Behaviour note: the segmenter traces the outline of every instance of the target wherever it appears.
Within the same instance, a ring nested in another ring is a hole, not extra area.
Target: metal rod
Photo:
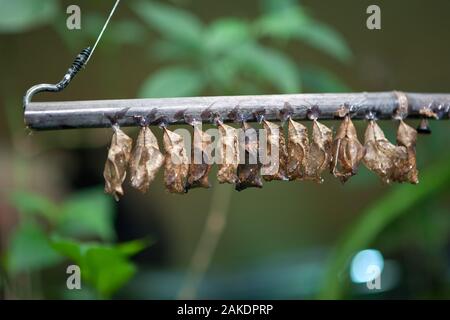
[[[437,118],[449,118],[450,94],[403,93],[393,92],[354,93],[298,94],[276,95],[195,97],[109,100],[54,102],[30,102],[27,106],[24,113],[25,123],[29,128],[37,130],[76,128],[91,128],[110,127],[113,119],[121,126],[137,126],[136,116],[145,117],[151,115],[148,120],[151,125],[158,124],[163,120],[170,124],[184,124],[187,117],[206,122],[211,122],[211,115],[220,117],[224,122],[230,122],[235,120],[236,110],[248,121],[256,121],[259,115],[264,114],[265,119],[275,121],[280,119],[280,113],[289,109],[293,119],[302,120],[308,119],[308,111],[314,106],[318,107],[320,120],[337,119],[336,112],[344,104],[350,107],[352,119],[365,119],[370,111],[379,119],[392,119],[399,107],[406,102],[408,107],[406,118],[416,118],[431,117],[422,112],[427,108],[437,114]]]

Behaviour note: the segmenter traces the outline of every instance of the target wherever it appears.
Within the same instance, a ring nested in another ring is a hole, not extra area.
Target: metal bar
[[[308,119],[308,111],[315,105],[320,111],[319,120],[336,119],[336,111],[345,104],[351,107],[353,119],[364,119],[370,111],[375,113],[378,119],[391,119],[399,106],[399,92],[354,93],[298,94],[245,96],[223,96],[167,98],[79,101],[55,102],[32,102],[28,103],[24,112],[25,123],[30,129],[41,130],[75,128],[98,128],[111,126],[111,119],[115,118],[120,126],[137,126],[135,117],[153,115],[149,120],[150,124],[158,124],[163,119],[170,124],[185,124],[185,116],[206,122],[210,122],[210,115],[218,115],[223,121],[228,122],[235,120],[232,115],[238,111],[248,121],[256,121],[256,114],[264,114],[265,120],[279,120],[280,114],[289,104],[293,119],[302,120]],[[430,108],[441,116],[448,118],[450,102],[450,94],[400,93],[407,98],[408,110],[407,118],[420,118],[425,116],[420,112],[424,108]]]

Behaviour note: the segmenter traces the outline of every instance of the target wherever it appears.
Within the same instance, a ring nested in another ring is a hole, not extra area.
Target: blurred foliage
[[[102,37],[102,45],[97,48],[100,51],[106,48],[110,51],[114,51],[122,45],[140,45],[145,37],[145,29],[139,22],[129,19],[122,19],[115,21],[109,25],[107,30]],[[74,37],[63,28],[58,27],[66,22],[65,21],[66,16],[56,16],[53,23],[54,29],[59,35],[64,42],[71,50],[76,52],[86,45],[87,41],[94,41],[97,37],[99,32],[105,22],[105,15],[95,12],[83,12],[82,17],[82,32],[79,36]]]
[[[257,94],[273,89],[282,93],[301,92],[303,80],[312,89],[318,91],[339,91],[347,88],[336,77],[316,67],[317,76],[309,69],[304,80],[302,70],[282,49],[275,47],[276,43],[285,43],[289,39],[302,41],[339,60],[347,62],[351,57],[350,51],[342,37],[330,27],[317,21],[301,6],[295,1],[265,1],[263,15],[252,21],[231,17],[220,18],[206,25],[191,13],[161,2],[139,0],[131,2],[131,8],[148,26],[159,34],[160,38],[157,42],[152,44],[152,52],[159,60],[170,62],[170,66],[165,67],[150,75],[143,84],[139,93],[140,97],[161,97],[198,95],[208,90],[218,94]],[[268,46],[262,43],[269,42],[272,46]]]
[[[342,36],[332,28],[312,18],[311,14],[301,6],[297,5],[296,1],[279,1],[273,0],[265,2],[266,13],[257,20],[255,24],[255,28],[260,36],[268,36],[277,39],[294,39],[306,42],[313,47],[343,62],[348,62],[351,58],[352,54]]]
[[[59,10],[58,2],[55,0],[39,1],[41,0],[16,0],[12,1],[8,0],[0,0],[0,32],[5,33],[17,33],[27,31],[33,28],[51,22]]]
[[[26,192],[15,192],[12,197],[12,204],[21,213],[21,222],[12,235],[5,259],[5,266],[8,273],[13,276],[22,272],[29,272],[38,271],[53,266],[62,262],[65,257],[80,266],[82,278],[93,287],[101,298],[109,297],[135,274],[136,268],[129,258],[144,249],[149,241],[139,240],[114,245],[110,243],[116,238],[113,222],[114,216],[114,209],[112,201],[100,188],[82,190],[73,194],[61,204],[56,204],[42,196]],[[95,239],[103,242],[86,242],[85,239]]]
[[[206,93],[229,94],[255,94],[275,91],[285,93],[305,91],[336,92],[350,90],[336,75],[306,61],[295,61],[289,54],[289,43],[296,42],[308,45],[339,63],[352,62],[352,53],[342,36],[333,28],[318,20],[296,0],[261,0],[261,14],[253,19],[224,17],[205,23],[192,13],[165,2],[136,0],[120,3],[131,8],[132,18],[114,17],[97,50],[111,52],[124,45],[140,46],[152,60],[162,64],[161,68],[149,74],[139,89],[139,97],[187,96]],[[60,204],[34,193],[17,192],[12,195],[12,204],[20,213],[20,221],[10,239],[8,249],[0,267],[0,287],[8,284],[6,279],[27,272],[33,273],[50,269],[68,259],[81,266],[83,279],[96,291],[97,297],[109,298],[135,274],[136,268],[129,258],[142,250],[148,243],[141,240],[117,244],[113,222],[115,208],[113,202],[99,188],[77,192]],[[242,297],[286,297],[311,296],[323,274],[324,265],[328,268],[319,297],[341,298],[346,288],[340,276],[347,273],[347,263],[355,252],[372,244],[381,234],[386,240],[397,235],[397,229],[389,233],[383,232],[401,215],[409,214],[416,205],[431,202],[435,195],[448,190],[448,159],[440,164],[432,165],[449,139],[441,125],[441,131],[433,134],[424,147],[419,164],[431,163],[430,170],[423,175],[420,186],[393,186],[388,193],[369,204],[335,249],[328,266],[324,264],[322,257],[308,260],[305,256],[295,263],[289,262],[281,266],[264,263],[251,267],[245,275],[227,274],[224,280],[206,284],[206,297],[214,296],[223,297],[220,290],[228,284],[229,296],[234,298],[239,289],[245,292]],[[292,231],[298,225],[286,222],[301,205],[303,222],[315,234],[320,220],[312,220],[313,209],[332,211],[333,202],[338,200],[336,194],[326,194],[327,201],[317,194],[331,190],[342,196],[335,188],[322,185],[320,191],[314,186],[277,184],[266,187],[277,201],[266,202],[260,201],[261,193],[250,191],[244,195],[234,195],[232,211],[245,212],[233,226],[236,234],[247,232],[250,225],[254,230],[274,221],[268,217],[282,210],[286,215],[277,217],[277,225],[270,225],[271,230],[279,227],[279,232],[292,237]],[[95,40],[105,21],[105,12],[83,12],[81,31],[75,36],[59,26],[65,23],[66,15],[59,1],[53,0],[0,0],[0,33],[17,34],[45,25],[51,25],[71,51],[77,52],[89,41]],[[360,202],[367,200],[368,186],[379,182],[364,168],[345,188],[352,195],[361,196]],[[158,283],[162,293],[179,284],[182,277],[172,280],[157,274],[149,280],[137,281],[142,290],[156,291]],[[277,251],[282,240],[274,239],[264,242],[256,231],[245,240],[257,243],[251,248],[265,252]],[[448,225],[431,221],[428,232],[432,234],[426,239],[442,245],[448,239]],[[17,117],[9,116],[8,127],[18,132],[22,129],[21,115],[16,107],[14,99],[9,95],[11,114],[17,110]],[[183,211],[198,210],[198,204],[204,201],[205,193],[196,193],[183,203]],[[175,212],[180,205],[172,200],[167,210]],[[293,200],[299,194],[305,195],[299,207]],[[157,38],[156,42],[145,41],[148,32]],[[233,260],[237,255],[234,245],[229,251]],[[271,279],[265,285],[265,290],[261,290],[261,279]],[[107,59],[113,67],[117,65],[116,59]],[[436,211],[441,210],[448,214],[448,208],[439,207]],[[408,231],[416,232],[416,223]],[[242,283],[242,288],[235,288],[235,283]],[[320,201],[303,201],[307,197]],[[65,148],[68,140],[61,139]],[[393,138],[395,130],[388,131]],[[259,203],[268,207],[261,209]],[[334,223],[338,219],[329,217]]]
[[[95,243],[82,243],[75,241],[54,237],[52,240],[52,247],[59,253],[71,259],[79,266],[82,271],[82,276],[85,281],[93,286],[103,298],[109,297],[118,289],[128,281],[136,273],[136,267],[129,259],[130,256],[134,255],[142,250],[146,247],[146,242],[141,240],[137,240],[116,245],[107,245]]]
[[[348,263],[354,254],[370,246],[383,231],[390,224],[401,215],[409,213],[413,207],[418,205],[423,202],[428,202],[433,200],[438,194],[448,192],[448,187],[450,183],[450,168],[448,164],[450,160],[448,155],[423,174],[421,178],[423,184],[419,187],[407,184],[397,186],[389,193],[379,199],[365,210],[337,246],[334,253],[331,257],[328,268],[319,297],[326,299],[340,299],[345,290],[345,286],[342,275],[347,274]]]
[[[251,21],[233,17],[220,18],[208,24],[203,23],[194,14],[163,2],[138,0],[127,3],[138,19],[115,19],[108,27],[99,50],[103,47],[110,51],[117,47],[129,44],[142,45],[147,31],[155,31],[160,39],[148,45],[148,50],[154,58],[168,65],[149,75],[140,88],[139,95],[145,97],[184,96],[195,95],[210,91],[222,94],[259,93],[272,88],[280,92],[300,92],[303,80],[307,86],[323,91],[345,89],[345,85],[329,73],[312,66],[302,69],[282,50],[289,39],[303,41],[341,61],[348,61],[350,54],[346,44],[336,32],[312,18],[296,1],[264,1],[262,5],[263,13],[257,18]],[[114,204],[99,188],[75,193],[62,203],[55,203],[47,198],[31,192],[15,192],[12,197],[12,204],[21,213],[21,221],[12,234],[4,261],[4,266],[9,278],[24,272],[35,272],[50,268],[61,263],[66,258],[81,266],[83,280],[94,288],[100,298],[109,297],[135,274],[136,268],[129,258],[144,248],[143,241],[112,245],[116,238],[113,223]],[[8,1],[0,0],[0,33],[20,33],[45,24],[52,26],[71,50],[78,51],[86,42],[95,40],[105,20],[104,13],[82,12],[82,31],[78,37],[71,37],[60,25],[65,23],[66,15],[57,1],[36,1],[26,0]],[[316,32],[318,39],[308,38],[308,32]],[[273,30],[273,24],[277,25],[282,22],[284,27]],[[305,30],[299,33],[292,31],[299,27]],[[286,17],[291,21],[291,25],[286,25]]]
[[[262,14],[251,21],[235,17],[223,17],[206,24],[201,21],[192,13],[164,2],[138,0],[127,3],[145,25],[131,19],[116,20],[109,27],[101,42],[115,45],[142,44],[145,38],[146,26],[157,33],[159,37],[157,41],[147,44],[153,56],[160,61],[170,64],[149,75],[137,94],[142,97],[192,96],[207,92],[219,94],[258,94],[269,90],[284,93],[300,92],[304,87],[314,91],[342,91],[348,89],[337,77],[315,66],[308,66],[307,62],[302,61],[302,68],[285,53],[286,46],[290,40],[303,42],[341,62],[348,62],[351,58],[351,52],[341,35],[331,27],[318,21],[302,6],[297,1],[285,0],[261,0]],[[58,27],[67,16],[61,14],[56,1],[11,1],[1,0],[3,4],[0,14],[0,32],[20,32],[41,24],[54,22],[55,29],[71,49],[78,50],[85,42],[86,38],[95,39],[104,22],[104,16],[97,13],[83,13],[83,31],[81,37],[70,37],[64,29]]]

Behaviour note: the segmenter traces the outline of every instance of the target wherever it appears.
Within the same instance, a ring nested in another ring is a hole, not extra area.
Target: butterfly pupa
[[[244,140],[244,163],[240,163],[237,168],[238,181],[235,186],[236,191],[241,191],[247,188],[251,187],[262,188],[262,179],[260,173],[261,168],[261,164],[258,158],[258,136],[256,130],[251,127],[247,122],[243,122],[242,127],[242,131]]]
[[[306,163],[309,151],[309,141],[307,129],[304,125],[294,121],[289,117],[288,124],[288,154],[287,173],[290,180],[298,180],[304,178],[306,166]]]
[[[356,129],[348,114],[345,117],[338,130],[332,146],[332,161],[331,172],[334,176],[339,178],[344,184],[349,178],[357,173],[358,167],[364,155],[364,148],[358,139]]]
[[[132,139],[125,134],[119,127],[118,125],[113,125],[113,129],[114,131],[103,173],[105,181],[105,192],[114,196],[117,202],[120,196],[124,195],[122,184],[126,177],[126,172],[131,155],[132,143]]]
[[[235,128],[219,122],[218,124],[219,132],[219,160],[217,178],[220,183],[231,183],[233,184],[238,182],[237,169],[239,162],[239,157],[238,134]]]
[[[154,179],[158,171],[164,162],[164,157],[159,148],[157,139],[148,126],[142,126],[137,139],[135,145],[130,162],[130,166],[131,186],[145,193]]]
[[[191,156],[191,162],[189,168],[186,188],[188,189],[198,187],[207,188],[211,187],[208,179],[208,175],[211,169],[211,160],[210,155],[208,150],[212,144],[212,137],[203,131],[202,131],[199,125],[195,124],[193,127],[194,132],[192,145]]]
[[[331,152],[333,140],[333,133],[331,129],[314,119],[312,127],[312,140],[310,144],[309,151],[307,158],[306,168],[305,173],[305,180],[312,180],[322,184],[323,180],[321,174],[322,172],[330,167],[332,157]]]
[[[401,146],[397,146],[389,142],[386,138],[382,130],[374,120],[370,120],[365,133],[365,143],[364,141],[365,153],[363,162],[367,168],[377,174],[384,183],[389,183],[392,181],[396,171],[398,171],[398,166],[401,166],[407,159],[407,151],[405,147]]]
[[[186,184],[189,166],[189,161],[184,143],[184,140],[182,136],[164,127],[163,139],[165,152],[164,169],[164,181],[167,190],[172,193],[186,193]]]
[[[407,157],[404,161],[400,161],[396,166],[396,169],[393,174],[392,180],[398,182],[408,182],[416,185],[419,181],[418,176],[418,171],[416,165],[416,153],[415,149],[417,138],[417,131],[402,120],[400,121],[397,133],[397,144],[406,148]]]
[[[265,120],[263,120],[263,126],[265,130],[266,134],[266,147],[267,163],[263,165],[262,169],[264,174],[263,176],[264,180],[268,181],[277,180],[288,180],[287,169],[288,155],[285,136],[283,130],[281,126]]]

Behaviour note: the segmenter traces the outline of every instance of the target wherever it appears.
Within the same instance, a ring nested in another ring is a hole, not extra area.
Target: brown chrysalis
[[[104,169],[105,188],[104,189],[106,193],[113,195],[117,202],[119,199],[123,194],[122,184],[126,177],[126,171],[131,155],[132,143],[132,139],[125,134],[119,127],[118,125],[113,125],[114,132],[108,154]]]
[[[244,135],[245,142],[244,143],[244,163],[238,164],[237,170],[238,180],[235,186],[236,191],[241,191],[247,188],[251,187],[262,188],[262,179],[260,173],[261,168],[261,164],[258,158],[258,137],[257,132],[246,122],[242,122],[242,131]]]
[[[323,181],[321,174],[324,170],[330,167],[332,155],[331,154],[333,139],[332,134],[333,136],[332,130],[327,127],[314,119],[312,129],[312,141],[309,148],[309,152],[307,158],[306,168],[305,173],[305,179],[312,180],[317,182],[322,183]]]
[[[237,130],[235,128],[222,123],[223,122],[218,122],[219,134],[219,155],[220,161],[219,161],[217,177],[219,183],[233,183],[233,184],[238,182],[237,169],[239,162],[239,151]]]
[[[186,183],[189,166],[189,162],[185,146],[183,137],[180,135],[163,127],[164,130],[163,139],[165,151],[165,158],[164,165],[165,169],[164,174],[164,181],[167,190],[172,193],[186,193]]]
[[[384,183],[390,183],[398,170],[397,167],[403,164],[407,158],[406,148],[402,146],[395,146],[387,140],[382,130],[374,120],[370,120],[367,128],[365,132],[365,156],[364,154],[363,162],[367,168],[377,174]]]
[[[288,124],[288,154],[287,173],[290,180],[296,180],[304,178],[306,166],[306,163],[309,151],[309,141],[307,129],[304,125],[294,121],[289,117]]]
[[[208,179],[208,175],[211,169],[211,160],[207,149],[212,145],[212,140],[211,136],[201,130],[201,128],[197,125],[193,125],[194,134],[192,143],[191,160],[189,167],[187,182],[187,189],[198,187],[209,188],[210,184]]]
[[[283,130],[283,128],[279,125],[263,120],[263,126],[266,132],[267,145],[266,150],[267,157],[271,161],[263,165],[263,171],[269,173],[263,175],[264,180],[268,181],[277,180],[288,180],[287,169],[288,155],[285,136]],[[276,152],[278,154],[273,154]]]
[[[130,164],[131,185],[135,188],[145,193],[148,189],[150,184],[154,179],[157,172],[164,162],[164,155],[160,152],[157,139],[148,126],[142,126],[139,133],[133,152]]]
[[[396,169],[393,174],[392,180],[398,182],[408,182],[413,184],[417,184],[419,182],[418,177],[418,171],[416,167],[416,153],[415,149],[417,138],[417,131],[402,120],[400,122],[397,133],[397,142],[399,146],[403,146],[406,150],[407,155],[405,160],[401,161],[397,164]]]
[[[334,176],[339,178],[344,183],[352,176],[356,174],[359,165],[364,155],[364,148],[358,139],[356,129],[348,114],[346,115],[338,130],[332,146],[332,159],[331,172]]]

